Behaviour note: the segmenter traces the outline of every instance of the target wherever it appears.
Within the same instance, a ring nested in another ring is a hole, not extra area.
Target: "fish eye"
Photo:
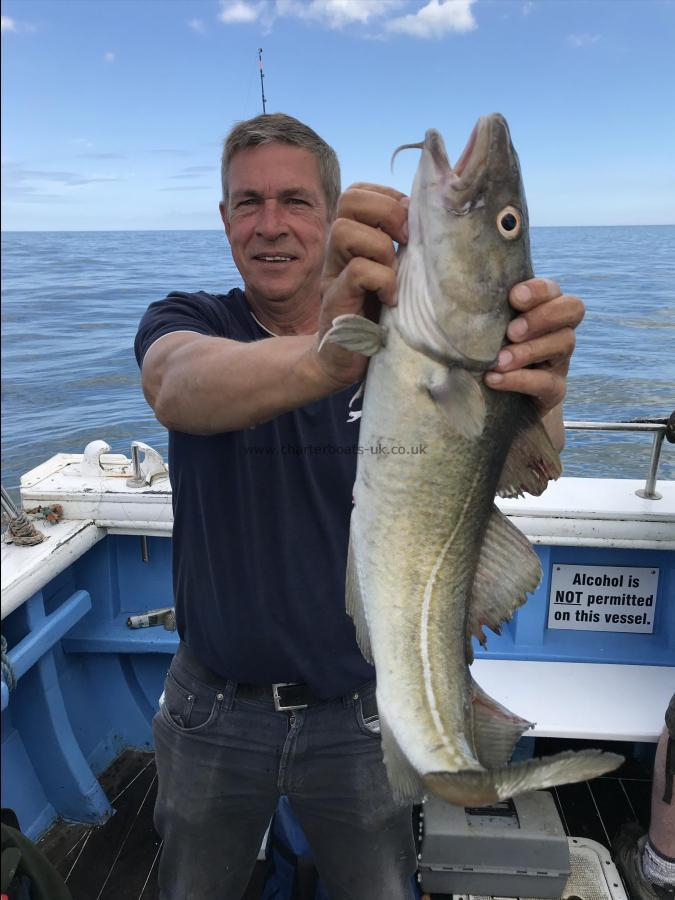
[[[496,221],[499,232],[505,240],[512,240],[516,238],[520,235],[522,228],[522,216],[519,210],[512,206],[507,206],[498,213]]]

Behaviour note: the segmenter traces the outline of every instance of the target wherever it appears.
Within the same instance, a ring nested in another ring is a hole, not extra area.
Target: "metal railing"
[[[655,490],[662,446],[665,437],[670,443],[675,443],[675,411],[668,419],[640,419],[634,421],[615,423],[577,421],[565,421],[565,430],[607,431],[628,432],[641,432],[654,434],[651,457],[645,487],[634,492],[639,496],[646,499],[655,500],[661,499],[662,495]]]

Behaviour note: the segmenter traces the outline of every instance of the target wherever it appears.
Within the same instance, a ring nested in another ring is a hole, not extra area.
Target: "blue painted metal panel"
[[[64,650],[69,653],[131,653],[135,654],[148,653],[174,654],[179,641],[176,631],[168,631],[159,625],[147,628],[131,629],[126,625],[129,612],[125,612],[113,619],[106,621],[94,621],[89,617],[72,630],[63,641]]]
[[[147,539],[149,563],[142,562],[138,537],[130,537],[116,535],[108,539],[114,541],[116,560],[118,568],[117,574],[120,600],[120,610],[133,613],[153,608],[159,608],[173,605],[173,594],[171,574],[171,542],[170,538],[151,537]]]
[[[38,592],[26,602],[26,612],[32,629],[22,641],[8,652],[8,657],[18,680],[80,620],[91,608],[91,599],[88,592],[78,591],[46,617],[42,592]]]
[[[15,724],[21,735],[32,765],[49,800],[60,815],[78,821],[97,823],[105,821],[112,812],[107,799],[83,754],[73,730],[62,695],[52,654],[50,651],[25,675],[17,688],[16,702],[11,704]]]
[[[474,640],[475,658],[510,658],[558,661],[648,665],[675,665],[675,553],[671,551],[620,549],[590,547],[536,546],[536,550],[542,564],[543,578],[538,588],[505,626],[500,636],[486,630],[488,645],[485,650]],[[659,568],[659,578],[653,634],[647,634],[595,631],[549,629],[547,625],[552,571],[555,565],[576,565],[647,567]]]
[[[21,737],[12,724],[10,709],[2,717],[2,805],[15,811],[22,829],[32,840],[37,837],[57,818],[57,812],[46,796],[42,785],[33,767]]]
[[[84,756],[73,731],[63,697],[52,650],[54,637],[63,623],[77,621],[82,610],[86,611],[90,603],[89,595],[80,591],[47,616],[41,591],[27,601],[21,609],[30,632],[17,649],[27,648],[25,653],[19,655],[19,659],[32,664],[19,680],[16,692],[16,708],[13,712],[14,720],[45,794],[60,815],[79,821],[99,823],[108,818],[112,811],[107,799]],[[38,649],[44,651],[36,663],[32,660]]]
[[[151,722],[168,664],[169,656],[158,656],[150,658],[149,666],[155,664],[156,672],[149,671],[140,687],[138,678],[130,679],[126,670],[128,660],[115,654],[96,655],[82,654],[63,654],[55,651],[61,686],[73,730],[84,755],[93,771],[98,773],[105,769],[124,747],[152,750],[153,744]],[[146,691],[152,691],[153,708]]]

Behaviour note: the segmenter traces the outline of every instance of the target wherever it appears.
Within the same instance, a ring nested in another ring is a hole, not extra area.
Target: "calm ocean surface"
[[[79,452],[93,439],[105,439],[115,452],[129,452],[130,441],[137,438],[166,453],[167,435],[144,402],[132,347],[138,321],[149,303],[173,290],[224,292],[240,283],[223,234],[218,231],[149,231],[143,232],[58,232],[2,233],[2,483],[15,494],[21,474],[58,452]],[[535,271],[557,279],[568,293],[577,293],[588,304],[570,374],[566,419],[617,421],[643,416],[667,416],[675,407],[675,226],[643,227],[570,227],[533,229],[532,238]],[[563,458],[567,475],[642,477],[648,465],[652,437],[570,432]],[[665,444],[659,476],[675,478],[675,447]]]

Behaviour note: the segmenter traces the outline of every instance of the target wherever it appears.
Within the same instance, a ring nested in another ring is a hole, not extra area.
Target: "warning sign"
[[[548,623],[548,628],[597,631],[653,633],[659,572],[656,568],[636,567],[587,566],[555,564],[552,571]]]

